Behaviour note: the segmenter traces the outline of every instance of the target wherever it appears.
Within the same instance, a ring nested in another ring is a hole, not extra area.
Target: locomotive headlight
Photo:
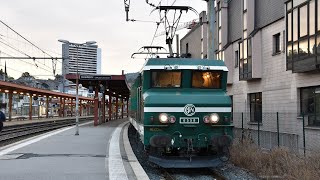
[[[216,113],[214,113],[210,115],[210,119],[211,123],[217,123],[219,120],[219,115]]]
[[[164,113],[163,113],[159,115],[159,119],[161,123],[167,123],[169,119],[168,115]]]

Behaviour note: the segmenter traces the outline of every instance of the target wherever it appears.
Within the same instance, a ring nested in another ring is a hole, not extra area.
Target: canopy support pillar
[[[116,98],[116,109],[115,116],[117,120],[118,118],[118,95]]]
[[[124,101],[124,100],[125,99],[121,98],[121,117],[123,120],[124,116],[124,111],[123,113],[124,109],[124,103],[123,105]]]
[[[32,120],[32,113],[33,115],[32,110],[32,103],[33,97],[31,93],[30,92],[29,101],[29,120]],[[13,98],[9,98],[9,102],[10,100],[11,99]],[[9,95],[10,97],[10,94]]]
[[[49,98],[50,97],[46,96],[46,118],[49,118]]]
[[[98,114],[99,102],[98,91],[98,87],[95,88],[94,104],[94,126],[97,126],[98,124],[98,119],[99,121]]]
[[[12,92],[9,92],[9,97],[8,95],[9,101],[9,107],[8,105],[9,109],[9,118],[8,116],[10,122],[12,119],[12,102],[13,96]]]

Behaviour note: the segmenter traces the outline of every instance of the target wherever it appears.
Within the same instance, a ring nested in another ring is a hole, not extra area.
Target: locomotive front
[[[231,115],[231,102],[230,98],[226,93],[227,70],[222,61],[194,60],[180,60],[175,61],[174,59],[162,60],[149,60],[144,69],[143,78],[141,110],[143,110],[142,116],[144,127],[144,144],[149,154],[149,160],[163,167],[185,168],[188,167],[210,167],[218,165],[222,156],[228,156],[228,148],[232,139],[232,125],[230,121]]]

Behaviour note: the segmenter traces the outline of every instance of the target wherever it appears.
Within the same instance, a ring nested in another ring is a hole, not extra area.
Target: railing
[[[277,147],[283,147],[287,148],[291,151],[307,154],[305,153],[320,151],[320,126],[314,126],[308,123],[309,116],[296,113],[283,113],[279,112],[265,113],[259,113],[259,115],[255,115],[251,113],[234,112],[232,116],[233,123],[235,127],[234,130],[234,134],[235,140],[240,140],[248,139],[255,143],[262,148],[267,149],[271,149]],[[255,117],[261,117],[258,119]]]

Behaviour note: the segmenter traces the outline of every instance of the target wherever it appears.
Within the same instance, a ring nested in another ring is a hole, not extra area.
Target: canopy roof
[[[101,87],[101,84],[107,94],[114,94],[114,96],[119,95],[129,98],[130,92],[129,88],[127,84],[126,77],[125,75],[101,75],[95,74],[97,75],[87,74],[82,74],[77,76],[77,74],[67,74],[65,78],[75,83],[77,78],[79,79],[79,84],[82,84],[83,87],[89,88],[90,86],[95,87]]]
[[[55,98],[59,97],[64,98],[76,99],[75,95],[62,93],[58,92],[51,91],[37,88],[27,86],[13,83],[10,82],[0,81],[0,92],[11,93],[24,95],[43,96]],[[82,100],[93,101],[93,98],[90,98],[79,96],[79,99]]]

